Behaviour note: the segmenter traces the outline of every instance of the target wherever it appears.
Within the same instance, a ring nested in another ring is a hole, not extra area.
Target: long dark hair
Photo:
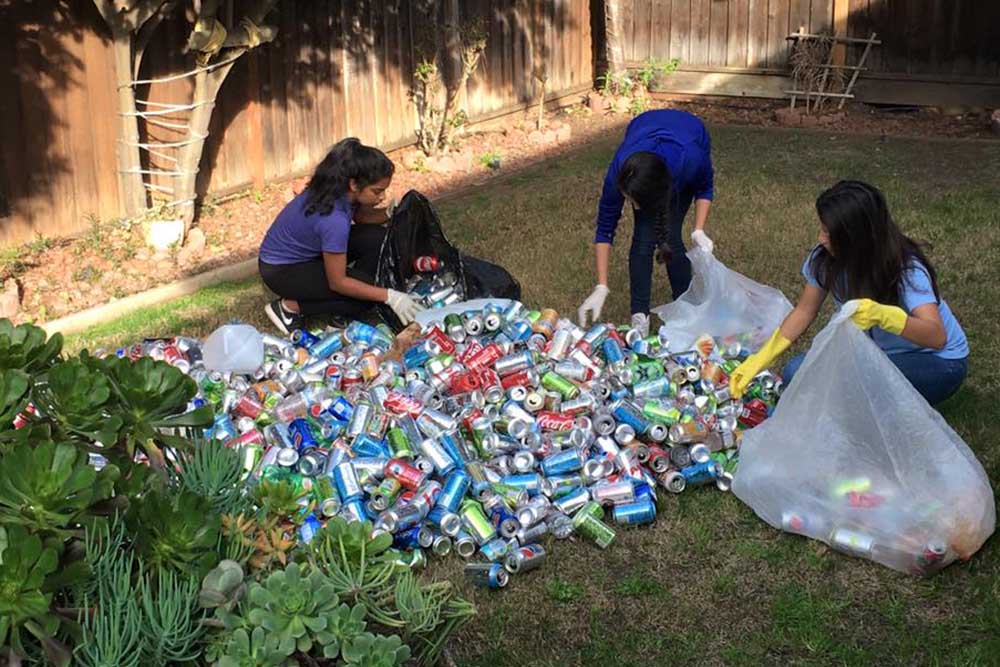
[[[906,272],[918,262],[927,270],[936,299],[940,301],[936,272],[925,253],[926,245],[916,241],[903,234],[890,216],[884,196],[876,187],[859,181],[840,181],[820,195],[816,202],[817,213],[828,234],[832,253],[820,245],[810,259],[810,268],[818,283],[842,302],[858,298],[869,298],[884,304],[899,305]]]
[[[670,221],[670,217],[673,185],[671,173],[664,160],[653,152],[639,151],[629,156],[622,165],[618,173],[617,186],[621,193],[636,203],[640,209],[652,211],[656,218],[655,232],[657,247],[657,260],[665,264],[670,261],[671,253],[667,240],[667,232]]]
[[[356,138],[351,137],[342,140],[333,146],[316,169],[306,189],[306,216],[315,213],[325,216],[333,210],[335,202],[346,194],[352,179],[359,190],[394,174],[394,164],[383,152],[376,148],[364,145]]]

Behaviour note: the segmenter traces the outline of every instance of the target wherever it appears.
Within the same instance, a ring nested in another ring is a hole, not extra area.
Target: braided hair
[[[316,213],[325,216],[330,214],[337,200],[343,197],[348,191],[352,179],[359,190],[394,174],[394,164],[380,149],[364,145],[356,138],[344,138],[332,147],[316,169],[307,187],[305,212],[307,216]]]
[[[652,211],[655,217],[656,259],[663,264],[668,264],[672,255],[667,239],[667,234],[670,222],[673,185],[670,171],[664,160],[652,152],[640,151],[633,154],[626,159],[619,170],[617,185],[621,193],[626,197],[639,209]]]

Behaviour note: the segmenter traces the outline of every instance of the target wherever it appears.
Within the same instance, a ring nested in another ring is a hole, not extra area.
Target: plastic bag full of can
[[[771,526],[826,542],[835,549],[902,571],[921,575],[933,573],[955,560],[970,558],[995,530],[995,502],[988,478],[971,450],[912,386],[883,352],[849,320],[856,303],[849,302],[816,338],[801,368],[770,419],[746,434],[733,492]]]

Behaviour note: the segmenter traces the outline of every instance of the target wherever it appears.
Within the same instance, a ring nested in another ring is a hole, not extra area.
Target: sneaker
[[[282,299],[278,298],[271,302],[265,306],[265,312],[275,327],[285,335],[289,335],[293,329],[299,328],[302,324],[303,318],[300,314],[294,313],[284,308],[282,304]]]
[[[649,329],[649,316],[644,313],[634,313],[631,318],[631,324],[632,328],[638,330],[644,339],[648,335]]]

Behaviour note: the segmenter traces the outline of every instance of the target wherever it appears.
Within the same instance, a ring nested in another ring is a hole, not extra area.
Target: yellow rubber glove
[[[733,398],[740,399],[755,376],[765,369],[780,355],[790,347],[791,342],[781,334],[779,327],[757,353],[749,356],[731,375],[729,384],[730,392]]]
[[[858,306],[851,319],[858,327],[864,330],[877,326],[890,333],[900,335],[906,324],[907,314],[904,310],[896,306],[889,306],[878,303],[870,299],[859,299]]]

